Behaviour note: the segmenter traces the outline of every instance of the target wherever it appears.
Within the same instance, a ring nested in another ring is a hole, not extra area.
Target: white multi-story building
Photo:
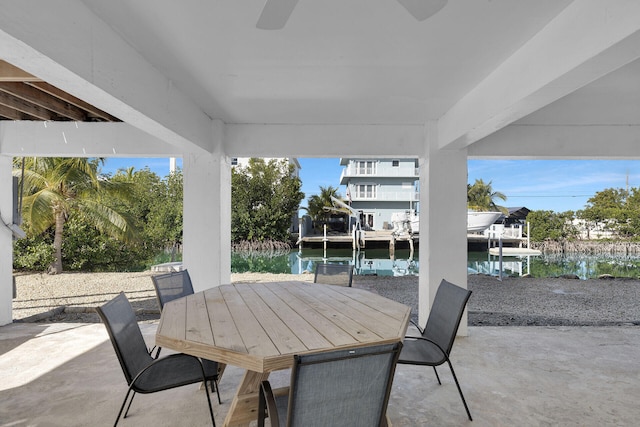
[[[409,210],[416,210],[419,199],[418,187],[419,179],[418,159],[399,158],[395,159],[359,159],[341,158],[339,163],[345,167],[341,175],[340,184],[346,186],[346,197],[350,202],[352,208],[362,212],[361,220],[363,227],[375,230],[392,229],[391,216],[394,212],[401,212]]]

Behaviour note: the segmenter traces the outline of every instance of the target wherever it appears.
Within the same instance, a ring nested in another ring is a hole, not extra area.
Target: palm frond
[[[100,203],[99,201],[88,199],[83,199],[79,206],[79,213],[87,219],[101,231],[114,237],[126,241],[134,241],[137,237],[137,233],[131,225],[131,221],[124,215],[110,207]]]
[[[53,206],[61,206],[66,202],[57,194],[47,190],[43,190],[25,197],[23,201],[24,206],[22,214],[30,225],[30,232],[34,234],[39,234],[55,224],[55,216]]]

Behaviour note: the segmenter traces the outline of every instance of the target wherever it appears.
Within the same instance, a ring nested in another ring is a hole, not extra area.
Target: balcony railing
[[[351,189],[350,192],[352,201],[406,201],[419,202],[419,193],[411,191],[386,191],[378,189],[376,190],[375,195],[359,194]]]
[[[379,166],[376,168],[360,168],[355,165],[349,165],[341,171],[340,184],[346,184],[346,179],[354,177],[387,178],[410,178],[419,179],[419,168],[406,168],[386,166]]]

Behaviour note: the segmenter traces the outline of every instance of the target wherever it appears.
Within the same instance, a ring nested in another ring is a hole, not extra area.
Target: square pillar
[[[0,224],[0,325],[12,324],[13,277],[13,233],[5,224],[12,224],[13,220],[13,193],[12,170],[12,157],[8,156],[0,155],[0,211],[2,224]]]
[[[223,123],[214,121],[215,149],[213,153],[203,152],[185,153],[183,157],[184,189],[183,240],[183,264],[189,271],[196,292],[212,287],[230,283],[231,279],[231,165],[222,149]]]
[[[426,124],[426,142],[425,155],[420,162],[420,229],[419,322],[421,326],[425,324],[439,284],[443,278],[461,287],[467,288],[467,236],[466,232],[467,218],[467,149],[455,150],[446,150],[438,149],[437,136],[437,126],[434,121]],[[467,316],[465,311],[458,334],[467,336]]]

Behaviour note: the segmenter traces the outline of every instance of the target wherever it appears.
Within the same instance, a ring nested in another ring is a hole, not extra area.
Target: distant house
[[[361,222],[364,228],[376,230],[391,229],[391,215],[395,212],[401,212],[409,210],[416,210],[419,199],[418,188],[419,176],[418,159],[399,158],[395,159],[362,159],[342,158],[339,163],[344,167],[339,183],[346,186],[346,197],[352,208],[361,212]]]

